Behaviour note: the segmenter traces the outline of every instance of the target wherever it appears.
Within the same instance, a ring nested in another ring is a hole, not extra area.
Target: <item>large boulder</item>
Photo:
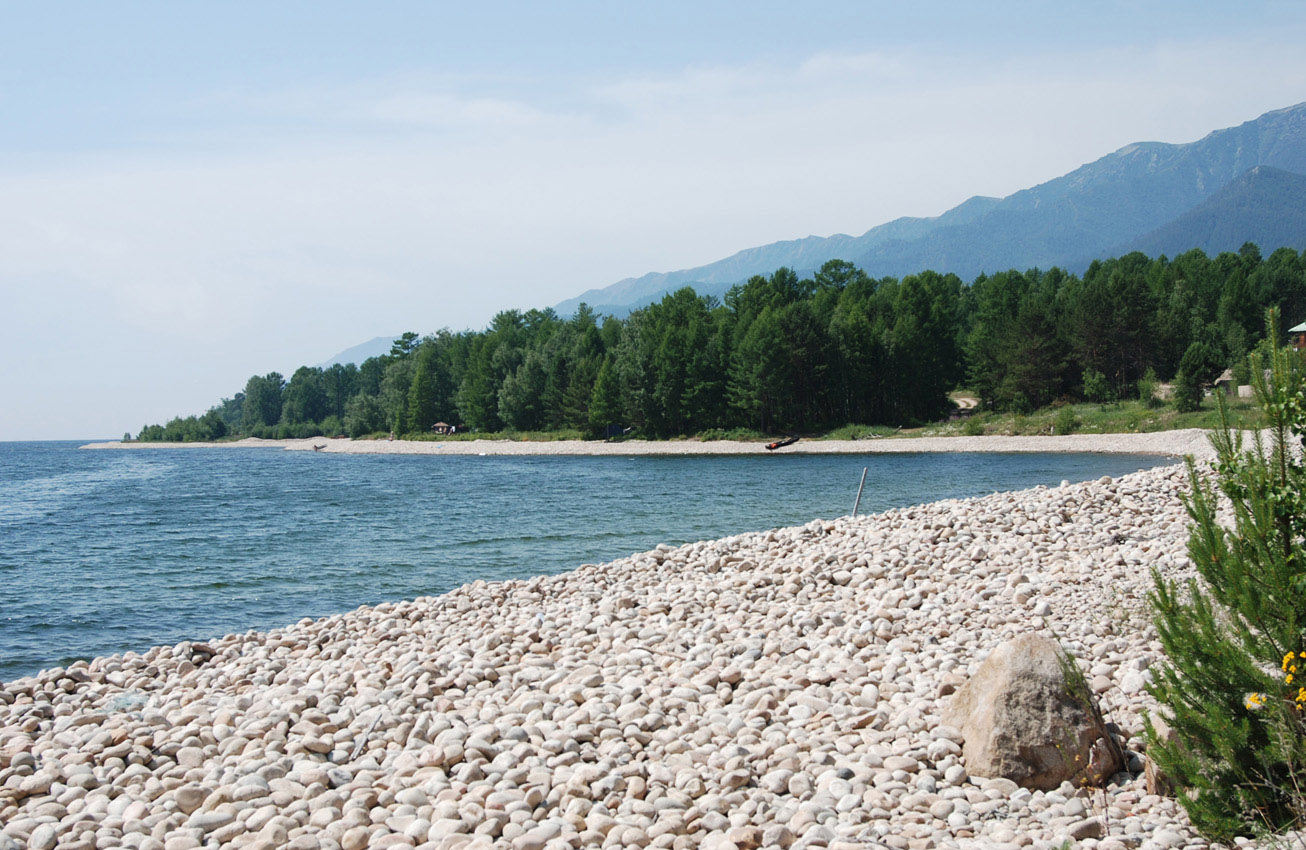
[[[1054,640],[1036,635],[1023,635],[998,646],[968,681],[959,688],[943,713],[942,723],[960,729],[964,740],[963,751],[967,771],[973,776],[1008,778],[1029,789],[1054,789],[1067,779],[1077,784],[1099,784],[1123,768],[1121,749],[1090,702],[1092,693],[1067,678],[1065,664],[1072,664]]]

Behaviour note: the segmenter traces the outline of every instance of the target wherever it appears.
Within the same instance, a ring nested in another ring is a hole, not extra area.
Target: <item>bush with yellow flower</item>
[[[1148,753],[1179,790],[1178,798],[1195,826],[1208,838],[1226,842],[1237,835],[1306,828],[1306,691],[1297,669],[1306,659],[1306,475],[1300,448],[1306,429],[1306,384],[1301,353],[1271,345],[1263,356],[1253,356],[1253,386],[1269,427],[1267,437],[1256,433],[1250,441],[1230,429],[1220,403],[1223,427],[1211,435],[1217,458],[1208,477],[1188,460],[1192,489],[1185,503],[1191,520],[1188,553],[1202,580],[1176,583],[1154,571],[1153,609],[1158,633],[1167,655],[1150,687],[1175,735],[1163,741],[1148,723]],[[1221,509],[1231,511],[1232,523],[1221,523]],[[1277,315],[1270,313],[1270,328],[1278,327]]]

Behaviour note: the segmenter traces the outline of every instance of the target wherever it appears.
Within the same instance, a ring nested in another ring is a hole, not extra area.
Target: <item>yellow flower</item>
[[[1286,678],[1285,682],[1287,683],[1285,684],[1291,684],[1293,680],[1293,676],[1290,672]]]
[[[1306,704],[1306,687],[1299,687],[1295,700],[1299,706],[1305,704]]]
[[[1252,693],[1247,695],[1245,702],[1246,708],[1252,710],[1256,710],[1265,704],[1266,700],[1266,695],[1259,693]]]

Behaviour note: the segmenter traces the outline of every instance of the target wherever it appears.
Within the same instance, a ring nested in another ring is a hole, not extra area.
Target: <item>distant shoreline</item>
[[[809,440],[771,452],[761,442],[719,441],[534,441],[478,440],[454,441],[355,440],[323,438],[268,440],[249,438],[235,442],[201,443],[131,442],[112,441],[86,444],[83,449],[122,450],[230,448],[263,448],[313,452],[317,446],[323,454],[361,454],[525,456],[535,455],[606,456],[770,455],[775,454],[873,454],[929,452],[1058,453],[1109,453],[1209,457],[1211,453],[1206,431],[1201,428],[1143,433],[1099,434],[1078,434],[1055,436],[892,437],[852,440]]]

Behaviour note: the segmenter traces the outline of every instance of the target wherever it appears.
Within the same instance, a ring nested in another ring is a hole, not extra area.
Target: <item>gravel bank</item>
[[[839,441],[810,440],[768,453],[763,443],[727,441],[557,441],[545,442],[490,440],[452,441],[354,441],[346,439],[260,440],[251,438],[228,443],[124,443],[119,441],[87,444],[84,449],[238,448],[260,447],[308,451],[320,446],[323,453],[469,455],[665,455],[783,454],[857,454],[935,452],[1062,452],[1129,453],[1180,456],[1187,454],[1207,456],[1209,449],[1205,430],[1188,429],[1148,433],[1015,437],[1001,436],[868,439]]]
[[[1145,794],[1138,751],[1148,669],[1161,653],[1145,614],[1149,567],[1186,574],[1182,469],[1170,465],[1114,479],[950,501],[656,550],[557,576],[499,583],[474,582],[444,596],[385,604],[281,629],[94,660],[7,683],[0,690],[0,850],[109,847],[173,850],[200,847],[382,848],[804,848],[1051,847],[1074,835],[1080,847],[1201,847],[1174,801]],[[1001,641],[1029,631],[1053,634],[1080,657],[1110,717],[1129,736],[1130,766],[1102,793],[1073,788],[1031,793],[1008,782],[967,776],[955,730],[938,725],[948,693]]]

